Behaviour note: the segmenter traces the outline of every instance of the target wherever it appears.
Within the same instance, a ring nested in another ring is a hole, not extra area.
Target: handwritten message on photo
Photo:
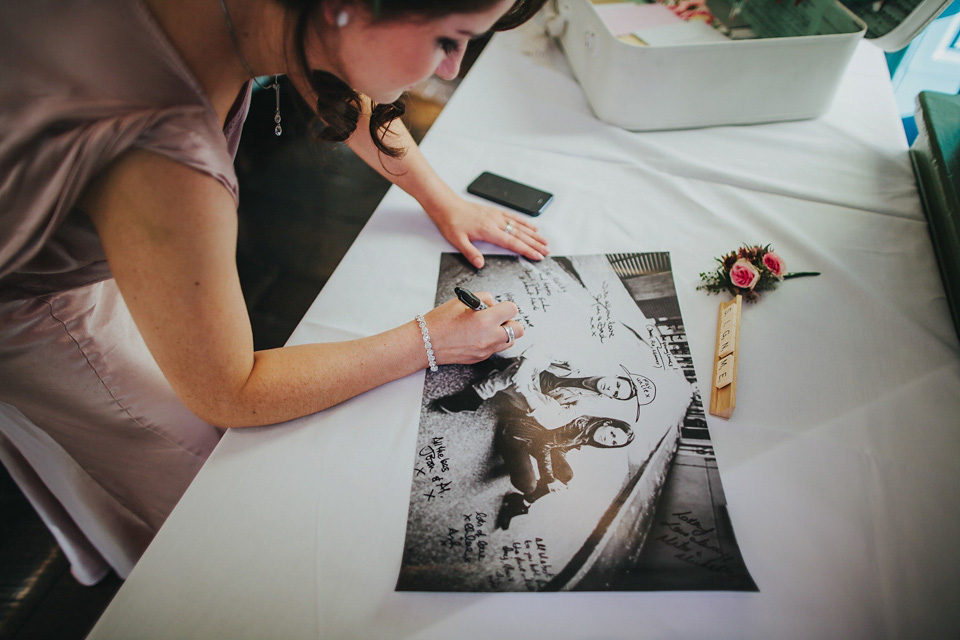
[[[451,365],[426,374],[403,557],[397,590],[421,591],[690,590],[757,590],[740,554],[729,518],[680,313],[667,252],[550,257],[536,264],[513,256],[489,255],[479,273],[457,254],[442,255],[436,302],[452,298],[454,286],[491,293],[496,300],[516,303],[526,334],[515,346],[475,366]]]

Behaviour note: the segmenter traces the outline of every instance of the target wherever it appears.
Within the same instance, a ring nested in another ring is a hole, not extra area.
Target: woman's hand
[[[537,228],[526,217],[497,208],[465,200],[440,178],[428,163],[401,120],[393,120],[383,140],[387,145],[404,150],[400,158],[390,158],[380,153],[369,134],[370,101],[363,96],[362,118],[347,143],[368,165],[416,199],[435,223],[442,234],[453,245],[478,269],[484,265],[483,255],[472,243],[478,241],[485,241],[505,248],[532,260],[540,260],[549,253],[545,239],[537,233]]]
[[[512,329],[514,339],[520,339],[524,333],[524,326],[513,318],[519,311],[512,301],[496,303],[488,292],[478,292],[477,296],[489,306],[487,310],[473,311],[455,298],[426,313],[425,318],[438,364],[472,364],[484,360],[493,354],[512,346],[514,342],[509,340],[505,327]]]
[[[532,260],[540,260],[549,253],[545,239],[537,233],[537,228],[526,217],[497,208],[465,200],[442,181],[426,160],[401,120],[393,121],[383,141],[390,146],[405,150],[400,158],[389,158],[378,151],[369,134],[370,101],[364,97],[363,115],[354,133],[347,143],[368,165],[416,199],[435,223],[444,237],[452,244],[478,269],[484,265],[483,255],[472,243],[478,241],[484,241],[507,249]]]
[[[500,246],[530,259],[539,261],[549,253],[546,240],[537,232],[537,228],[526,217],[494,207],[468,201],[458,196],[440,212],[428,212],[442,234],[452,244],[477,268],[482,268],[484,261],[481,253],[472,242],[483,241]]]

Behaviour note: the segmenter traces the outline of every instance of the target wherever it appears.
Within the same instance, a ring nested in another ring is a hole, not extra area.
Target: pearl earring
[[[348,24],[349,20],[349,15],[345,10],[341,10],[336,17],[336,26],[339,28],[343,28]]]

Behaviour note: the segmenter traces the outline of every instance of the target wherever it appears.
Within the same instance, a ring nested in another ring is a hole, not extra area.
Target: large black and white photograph
[[[453,298],[455,287],[491,294],[496,301],[512,300],[526,334],[508,349],[476,365],[449,365],[426,373],[403,556],[397,590],[416,591],[699,590],[757,590],[740,554],[728,514],[672,277],[668,252],[550,257],[536,263],[513,256],[485,255],[486,266],[478,272],[457,254],[442,254],[436,303]]]

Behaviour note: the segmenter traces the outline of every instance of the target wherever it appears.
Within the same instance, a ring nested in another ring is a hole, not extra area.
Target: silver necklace
[[[275,93],[276,107],[274,119],[275,125],[274,134],[279,137],[282,133],[280,109],[280,88],[277,75],[274,76],[274,82],[270,85],[266,86],[261,83],[252,71],[245,59],[241,51],[240,44],[224,0],[220,0],[220,4],[233,45],[238,58],[247,72],[255,83],[263,90],[273,89]]]

